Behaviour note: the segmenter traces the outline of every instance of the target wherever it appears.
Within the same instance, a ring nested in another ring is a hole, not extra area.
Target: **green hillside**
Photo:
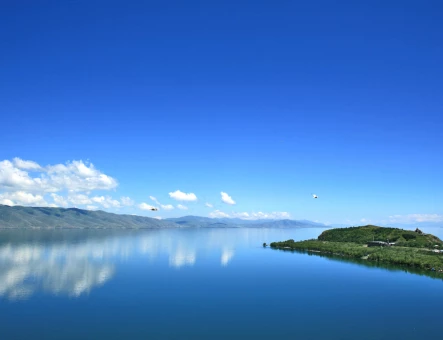
[[[395,228],[388,228],[371,225],[364,226],[325,230],[317,239],[322,241],[343,242],[352,242],[360,244],[365,244],[373,240],[378,241],[390,242],[395,243],[396,246],[426,248],[434,248],[436,244],[443,249],[443,242],[438,238],[430,234],[426,234],[414,231]]]
[[[392,228],[386,228],[370,225],[367,226],[355,227],[328,230],[323,232],[317,239],[301,241],[290,240],[279,242],[271,242],[270,247],[278,249],[285,249],[328,254],[342,256],[374,262],[387,263],[412,267],[434,271],[438,275],[443,276],[443,253],[439,251],[443,249],[443,242],[436,236],[429,234],[425,234],[418,230],[414,231]],[[373,241],[381,241],[386,242],[388,239],[390,243],[396,243],[390,246],[377,246],[371,247],[367,245]]]
[[[126,228],[130,229],[149,228],[160,228],[181,227],[173,222],[163,221],[148,217],[115,214],[102,211],[92,211],[73,208],[61,208],[10,206],[0,205],[0,228],[16,229],[27,228],[81,228],[86,229],[93,228],[97,229],[104,228],[109,229]]]

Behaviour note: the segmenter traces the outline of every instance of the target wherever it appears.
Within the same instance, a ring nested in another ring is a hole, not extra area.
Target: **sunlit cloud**
[[[209,203],[205,203],[205,205],[206,207],[213,208],[213,205]]]
[[[16,157],[13,162],[6,160],[0,162],[0,188],[10,191],[18,191],[22,190],[26,191],[43,193],[44,192],[57,192],[65,190],[76,192],[98,190],[109,190],[115,188],[118,184],[116,180],[96,169],[93,164],[86,164],[82,161],[74,161],[63,164],[49,165],[45,167],[41,167],[38,163],[32,161],[22,160]],[[27,170],[33,170],[34,175],[31,176]]]
[[[183,210],[188,210],[188,207],[184,206],[185,205],[178,204],[177,207],[178,209]]]
[[[5,202],[9,203],[10,206],[17,205],[30,205],[49,206],[49,203],[44,199],[42,195],[34,194],[23,191],[18,191],[14,192],[6,192],[0,194],[0,202],[4,201]]]
[[[32,160],[23,160],[15,157],[12,161],[6,160],[0,161],[0,204],[31,206],[54,207],[85,206],[94,203],[98,204],[105,208],[117,209],[122,206],[129,206],[135,203],[128,197],[122,197],[121,202],[109,196],[90,196],[91,192],[98,190],[108,190],[115,189],[118,184],[117,180],[95,168],[93,164],[80,160],[68,161],[68,163],[43,166]]]
[[[222,202],[223,202],[230,205],[235,205],[236,203],[227,193],[223,192],[221,192],[221,198]]]
[[[42,169],[40,165],[34,161],[24,160],[21,159],[16,157],[16,158],[13,159],[13,163],[16,168],[24,170],[31,170],[29,171],[36,170],[40,170]]]
[[[179,201],[195,201],[197,200],[197,196],[193,193],[186,193],[182,192],[179,190],[178,190],[174,192],[170,192],[169,195],[172,198]]]

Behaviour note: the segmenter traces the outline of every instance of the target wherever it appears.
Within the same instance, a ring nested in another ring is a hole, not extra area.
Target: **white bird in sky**
[[[315,194],[312,194],[312,195],[314,199],[318,198],[319,197]]]

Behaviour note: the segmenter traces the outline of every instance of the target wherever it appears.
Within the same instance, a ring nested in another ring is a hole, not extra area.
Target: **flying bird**
[[[313,198],[316,199],[319,197],[315,194],[312,194]]]
[[[158,211],[158,208],[154,207],[150,208],[151,211]]]

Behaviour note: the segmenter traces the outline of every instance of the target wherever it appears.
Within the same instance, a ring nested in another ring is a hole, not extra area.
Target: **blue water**
[[[263,248],[262,243],[290,239],[299,240],[317,237],[323,229],[176,229],[136,231],[0,231],[0,339],[266,339],[282,336],[294,339],[408,339],[441,338],[441,311],[443,307],[443,281],[426,276],[409,273],[400,268],[382,268],[318,256]],[[443,238],[443,229],[425,230]]]

